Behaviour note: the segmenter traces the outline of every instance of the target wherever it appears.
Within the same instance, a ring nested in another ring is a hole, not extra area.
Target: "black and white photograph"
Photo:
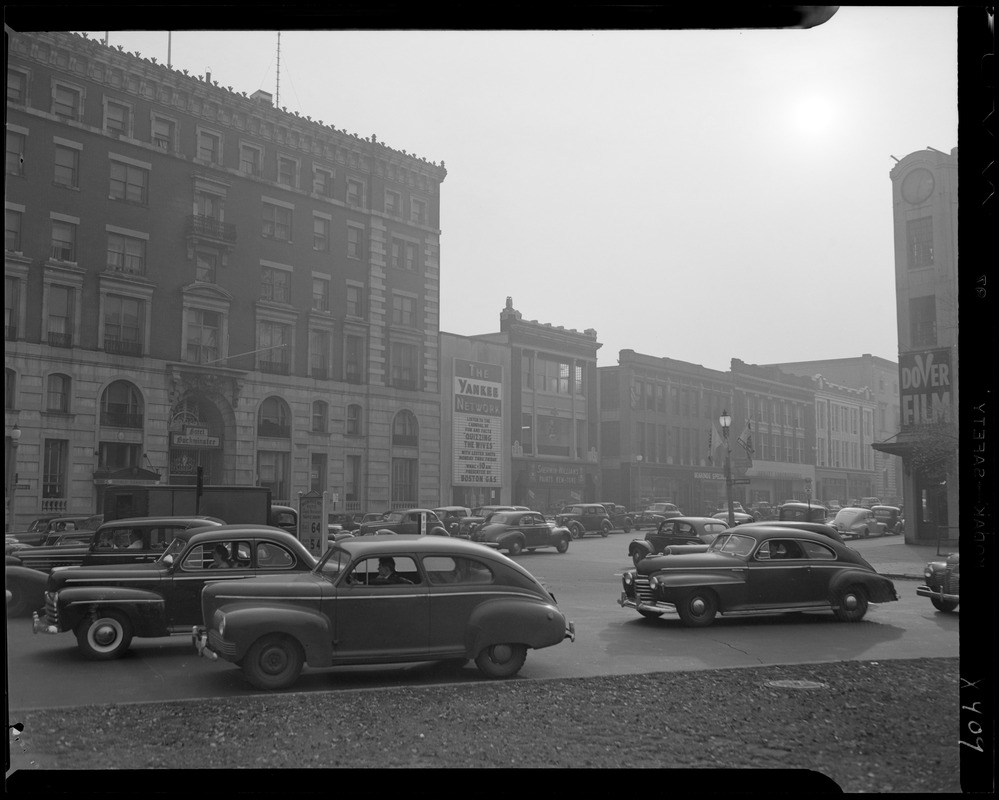
[[[990,397],[979,373],[994,374],[995,327],[988,325],[990,258],[972,257],[970,232],[994,205],[979,148],[983,136],[961,59],[991,22],[985,10],[938,6],[796,6],[672,12],[665,6],[583,7],[561,14],[498,7],[495,18],[375,7],[370,10],[243,7],[173,6],[133,18],[103,9],[8,14],[5,191],[5,531],[7,791],[187,791],[206,780],[220,791],[330,791],[329,780],[360,781],[361,770],[397,771],[420,796],[425,770],[487,770],[516,781],[535,769],[603,771],[645,793],[644,769],[708,790],[950,794],[993,785],[992,667],[971,652],[971,630],[994,631],[973,600],[992,591]],[[973,573],[960,607],[960,554]],[[970,380],[961,393],[959,338]]]

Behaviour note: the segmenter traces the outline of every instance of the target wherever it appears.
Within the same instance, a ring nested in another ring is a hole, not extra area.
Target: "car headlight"
[[[225,633],[226,621],[226,617],[224,613],[216,613],[216,627],[218,631],[220,636],[224,637]]]
[[[652,576],[649,581],[650,588],[654,593],[658,588],[659,582],[656,576]]]
[[[623,576],[624,585],[629,586],[634,583],[634,572],[626,572]]]

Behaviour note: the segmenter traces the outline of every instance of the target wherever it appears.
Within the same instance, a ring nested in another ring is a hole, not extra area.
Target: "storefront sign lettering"
[[[951,389],[951,358],[949,349],[903,354],[899,362],[901,423],[903,429],[919,424],[951,421],[952,394]]]

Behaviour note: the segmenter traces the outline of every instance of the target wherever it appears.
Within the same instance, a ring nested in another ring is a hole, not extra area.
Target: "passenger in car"
[[[213,554],[213,561],[209,568],[216,569],[227,569],[232,567],[228,551],[223,544],[217,544],[214,549]]]
[[[412,584],[412,581],[398,574],[395,570],[395,562],[393,558],[389,557],[381,557],[379,561],[378,575],[375,579],[374,583],[379,584]]]

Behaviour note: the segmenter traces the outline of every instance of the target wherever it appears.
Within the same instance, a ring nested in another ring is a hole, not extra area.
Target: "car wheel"
[[[626,519],[622,527],[624,533],[629,533],[632,529],[632,523],[630,519]]]
[[[717,613],[717,600],[714,594],[709,590],[695,589],[687,594],[676,607],[681,620],[686,625],[692,627],[705,627],[711,625]]]
[[[869,531],[866,527],[862,529],[861,534],[861,538],[867,538],[869,535]]]
[[[258,688],[268,690],[278,690],[287,688],[294,684],[301,672],[305,660],[299,643],[291,637],[279,634],[270,634],[259,639],[251,646],[242,663],[243,672],[250,683]]]
[[[839,593],[836,599],[837,607],[834,611],[836,618],[843,622],[856,622],[862,620],[868,610],[868,602],[865,590],[858,586],[850,586]]]
[[[75,632],[79,648],[86,657],[93,660],[109,660],[121,657],[128,648],[133,635],[131,622],[125,614],[114,610],[96,612],[82,620],[78,625]]]
[[[581,525],[577,522],[570,525],[569,528],[571,535],[573,539],[579,539],[583,537],[584,531]]]
[[[475,660],[477,666],[481,672],[490,678],[498,679],[512,677],[520,670],[526,659],[526,646],[522,644],[499,644],[486,647],[478,655]]]
[[[601,527],[600,532],[602,537],[607,537],[611,530],[611,524],[605,520],[601,523]]]
[[[562,553],[566,553],[569,547],[569,538],[563,536],[556,545],[557,552]]]
[[[523,547],[523,542],[520,538],[515,538],[507,547],[507,551],[510,556],[516,556],[522,551]]]
[[[941,598],[931,597],[931,601],[934,607],[939,611],[947,613],[953,612],[958,607],[958,602],[940,599]]]

